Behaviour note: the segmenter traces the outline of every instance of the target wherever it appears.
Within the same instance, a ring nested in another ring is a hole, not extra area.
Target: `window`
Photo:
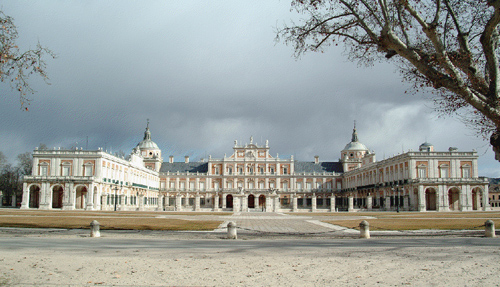
[[[270,173],[273,174],[274,174],[274,168],[270,168]]]
[[[180,190],[185,190],[185,182],[180,182]]]
[[[243,168],[239,168],[239,173],[240,175],[243,174]]]
[[[200,190],[204,191],[205,189],[205,182],[200,182]]]
[[[44,164],[40,166],[40,175],[45,176],[49,175],[48,174],[48,165],[46,164]]]
[[[261,167],[260,170],[260,174],[264,174],[264,168]]]
[[[169,188],[171,189],[175,189],[175,182],[171,181],[173,182],[169,182]]]
[[[470,166],[468,165],[464,165],[462,168],[462,177],[465,178],[469,178],[471,177]]]
[[[275,188],[275,184],[276,183],[272,182],[269,184],[271,189],[274,189]]]
[[[427,176],[427,170],[426,166],[422,165],[418,167],[418,178],[426,178]]]
[[[230,166],[228,169],[228,174],[232,174],[232,169]]]
[[[85,164],[84,167],[84,176],[93,176],[93,165],[91,164]]]
[[[298,190],[302,190],[303,188],[302,182],[298,182],[297,184],[297,188]]]
[[[72,167],[68,164],[63,164],[62,169],[62,176],[70,176],[71,168]]]
[[[233,185],[233,183],[231,182],[227,182],[227,187],[228,189],[232,189]]]
[[[265,183],[264,182],[260,182],[259,185],[259,189],[263,190],[264,188],[265,190]]]
[[[440,178],[448,178],[449,176],[449,166],[447,165],[442,165],[439,167],[440,171]]]
[[[307,190],[309,190],[309,192],[312,188],[312,183],[308,182],[306,185]]]
[[[282,184],[283,188],[284,191],[288,191],[288,184],[289,183],[285,182]]]
[[[289,168],[285,167],[283,169],[283,174],[288,174],[288,169]]]
[[[189,185],[190,190],[194,191],[195,189],[195,182],[190,182]]]
[[[249,182],[248,184],[248,188],[250,189],[254,189],[254,183],[253,182]]]

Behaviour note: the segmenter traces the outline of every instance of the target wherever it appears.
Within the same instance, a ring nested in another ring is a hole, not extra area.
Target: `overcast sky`
[[[34,48],[38,41],[56,53],[57,59],[47,59],[50,86],[35,77],[31,81],[36,92],[27,112],[21,111],[17,94],[4,84],[0,85],[1,98],[0,113],[0,149],[14,163],[17,154],[32,150],[42,142],[49,147],[87,147],[92,150],[101,147],[113,152],[123,150],[128,154],[142,138],[148,118],[153,139],[162,150],[164,159],[173,154],[178,162],[188,155],[194,160],[211,155],[216,158],[231,154],[234,139],[246,144],[252,135],[255,142],[263,144],[268,138],[273,156],[288,157],[293,154],[298,161],[313,161],[315,154],[323,161],[337,161],[343,148],[350,140],[355,120],[360,141],[376,153],[379,160],[410,149],[416,150],[425,141],[431,142],[439,152],[453,146],[462,151],[478,150],[481,176],[500,177],[500,168],[487,142],[476,136],[456,118],[438,119],[428,95],[407,95],[409,84],[403,83],[394,65],[379,63],[369,69],[348,61],[341,47],[327,49],[325,53],[310,53],[297,60],[293,56],[293,48],[274,41],[275,28],[300,17],[290,10],[290,1],[278,0],[243,1],[20,1],[0,1],[3,12],[14,18],[20,36],[18,42],[21,49]]]

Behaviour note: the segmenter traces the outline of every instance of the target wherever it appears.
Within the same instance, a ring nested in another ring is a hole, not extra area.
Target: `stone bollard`
[[[495,230],[495,225],[493,221],[491,220],[487,220],[485,223],[485,237],[496,237]]]
[[[234,222],[229,222],[227,226],[227,238],[230,239],[237,239],[237,234],[236,223]]]
[[[100,237],[100,223],[98,221],[94,220],[90,223],[90,237]]]
[[[370,237],[369,227],[369,223],[365,220],[363,220],[360,224],[360,238],[362,238],[369,239]]]

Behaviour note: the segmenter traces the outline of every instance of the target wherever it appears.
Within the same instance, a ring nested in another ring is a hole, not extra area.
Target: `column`
[[[353,196],[351,195],[349,195],[348,200],[348,212],[353,212],[354,210],[354,205]]]
[[[101,196],[101,199],[103,203],[102,206],[102,210],[106,210],[107,208],[107,199],[108,195],[106,194],[105,194]]]
[[[279,199],[279,195],[276,195],[273,199],[274,203],[273,204],[273,210],[274,212],[278,212],[279,208],[280,208]]]
[[[213,200],[213,210],[215,211],[219,211],[219,195],[217,194],[215,194]]]
[[[165,196],[159,193],[158,195],[158,199],[157,210],[162,211],[165,209],[165,205],[164,200],[165,200]]]
[[[124,194],[120,194],[119,197],[119,203],[118,210],[123,210],[121,211],[125,210],[125,196]]]
[[[311,203],[312,201],[311,206],[311,212],[316,212],[317,206],[317,198],[316,194],[313,193]]]
[[[138,209],[139,211],[143,211],[144,209],[144,195],[142,194],[141,193],[138,197],[138,202],[139,206]]]
[[[484,188],[482,200],[483,200],[483,211],[490,211],[491,209],[490,205],[489,204],[489,189],[488,185],[485,185]]]
[[[271,195],[267,196],[266,195],[265,202],[265,210],[266,212],[270,211],[268,212],[272,211],[272,202],[270,197]]]
[[[27,186],[27,182],[23,183],[23,198],[21,206],[21,209],[28,209],[29,207],[29,196],[30,196],[28,187]],[[0,196],[0,206],[2,201],[3,200],[2,196]],[[0,193],[2,193],[1,191]]]
[[[331,203],[330,210],[331,212],[335,212],[336,210],[336,199],[335,195],[331,195],[330,199]]]
[[[426,209],[425,194],[424,186],[420,185],[418,187],[418,211],[422,212],[427,210]]]
[[[180,211],[182,210],[182,206],[181,203],[182,199],[180,194],[177,194],[175,197],[175,211]]]
[[[297,203],[298,203],[298,199],[296,195],[293,195],[292,202],[292,212],[297,212],[298,208]]]
[[[227,201],[226,194],[222,194],[222,209],[226,209],[227,207]]]
[[[410,210],[409,209],[409,195],[403,195],[403,209],[406,211]]]
[[[51,205],[51,196],[49,187],[49,183],[45,182],[44,181],[41,185],[40,196],[40,205],[39,209],[43,210],[47,210],[50,209]]]
[[[248,212],[248,197],[246,195],[242,195],[241,198],[241,211],[244,212]]]
[[[257,210],[259,207],[259,196],[255,195],[254,200],[254,205]]]
[[[195,206],[194,210],[196,211],[200,211],[200,195],[197,193],[195,196]]]
[[[372,210],[373,202],[373,198],[370,194],[369,197],[368,195],[366,199],[367,201],[367,210],[371,211]]]

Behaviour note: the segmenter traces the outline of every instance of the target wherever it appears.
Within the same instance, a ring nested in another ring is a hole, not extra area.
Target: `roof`
[[[343,173],[343,168],[341,162],[323,162],[316,164],[313,162],[299,162],[297,161],[294,163],[295,167],[295,173],[302,173],[304,172],[309,173],[315,172],[317,173],[330,172]],[[184,173],[188,172],[193,173],[199,172],[200,173],[208,173],[208,162],[191,162],[187,163],[183,162],[177,162],[171,163],[167,162],[163,162],[159,172],[164,173],[170,172],[171,173],[179,172]]]
[[[359,142],[350,142],[345,146],[344,150],[362,150],[364,151],[369,149],[363,144]]]
[[[294,164],[295,168],[295,173],[300,173],[304,172],[309,173],[314,172],[319,173],[326,172],[330,172],[343,173],[343,168],[342,163],[338,162],[321,162],[317,164],[313,162],[300,162],[296,161]]]
[[[179,172],[186,173],[184,172],[197,173],[195,172],[203,173],[207,173],[208,169],[208,163],[206,162],[191,162],[187,163],[183,162],[177,162],[171,163],[167,162],[163,162],[161,166],[160,171],[162,173],[170,172],[172,173]]]

